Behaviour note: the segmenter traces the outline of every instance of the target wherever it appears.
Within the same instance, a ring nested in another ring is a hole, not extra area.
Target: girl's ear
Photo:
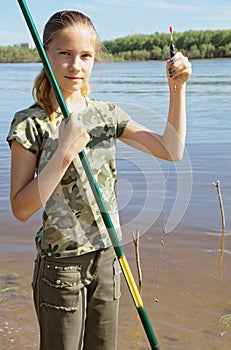
[[[84,96],[85,97],[89,95],[90,93],[90,89],[91,91],[89,83],[87,82],[81,89],[80,91],[83,97]]]

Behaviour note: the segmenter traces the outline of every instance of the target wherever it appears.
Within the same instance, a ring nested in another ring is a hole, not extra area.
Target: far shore
[[[99,58],[104,61],[121,62],[159,60],[163,61],[169,58],[170,35],[166,33],[161,33],[157,32],[152,34],[134,34],[111,40],[106,40],[102,41],[103,48]],[[191,60],[196,59],[231,58],[231,51],[230,47],[231,41],[231,29],[213,30],[190,30],[182,32],[174,32],[174,43],[176,51],[180,51]],[[34,45],[29,43],[18,44],[5,46],[0,46],[0,62],[15,63],[36,62],[41,61],[38,52]]]
[[[160,59],[156,60],[104,60],[104,62],[114,63],[118,62],[121,63],[125,63],[134,62],[132,63],[139,62],[161,62],[165,61],[165,59],[161,60]],[[218,61],[227,60],[231,60],[231,57],[220,57],[218,58],[190,58],[190,61],[199,61],[214,60]],[[40,64],[43,62],[41,61],[33,60],[35,61],[17,61],[1,62],[0,60],[0,64],[22,64],[29,63],[27,64],[36,63]]]

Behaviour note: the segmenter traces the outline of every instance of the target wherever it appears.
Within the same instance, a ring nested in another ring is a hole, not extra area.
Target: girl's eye
[[[69,55],[69,52],[65,51],[62,51],[58,53],[61,55]]]
[[[91,58],[92,56],[92,54],[88,53],[86,53],[81,56],[84,58]]]

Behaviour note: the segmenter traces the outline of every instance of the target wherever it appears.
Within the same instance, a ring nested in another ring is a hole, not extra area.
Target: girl
[[[116,339],[118,308],[120,293],[120,268],[100,214],[79,159],[78,153],[85,149],[90,164],[119,237],[121,237],[114,187],[116,182],[115,153],[116,138],[154,156],[173,161],[179,161],[182,157],[184,148],[186,128],[185,97],[185,85],[191,74],[191,65],[181,53],[177,53],[172,60],[168,60],[166,69],[170,93],[170,101],[168,121],[163,135],[159,135],[134,122],[124,111],[114,104],[89,99],[89,80],[95,59],[99,59],[102,48],[94,27],[89,18],[81,13],[73,11],[62,11],[53,15],[45,26],[43,40],[43,44],[71,116],[68,122],[64,120],[44,69],[36,79],[33,91],[36,103],[28,109],[16,113],[8,137],[12,153],[11,178],[11,205],[15,217],[22,221],[26,220],[44,205],[43,218],[43,225],[36,236],[37,255],[32,286],[34,291],[34,301],[40,328],[40,350],[93,350],[116,350]]]

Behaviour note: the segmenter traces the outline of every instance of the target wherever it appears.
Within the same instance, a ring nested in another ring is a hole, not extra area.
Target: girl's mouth
[[[74,77],[70,76],[72,77],[66,76],[64,77],[72,81],[74,81],[82,80],[82,78],[78,77],[76,77],[72,76]]]

